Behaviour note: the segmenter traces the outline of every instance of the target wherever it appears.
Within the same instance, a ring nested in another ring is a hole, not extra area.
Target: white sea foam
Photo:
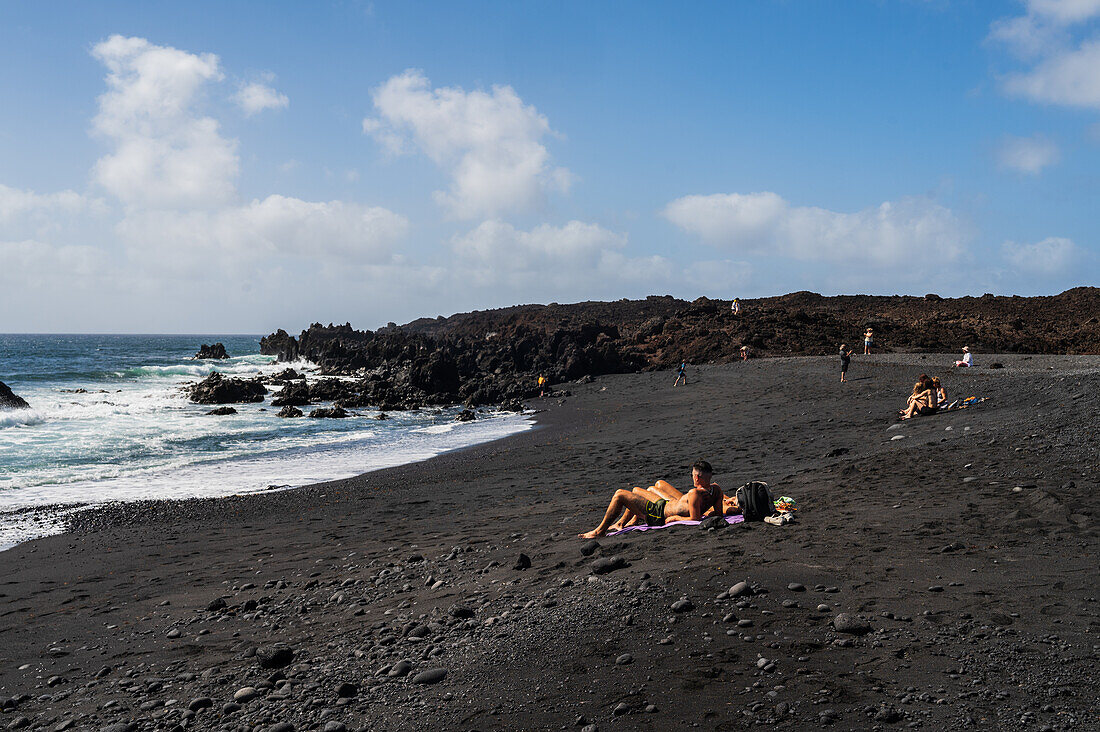
[[[267,490],[269,485],[297,485],[351,476],[379,468],[418,460],[527,429],[528,421],[515,415],[500,415],[463,424],[452,422],[452,411],[393,412],[386,421],[373,420],[377,410],[354,410],[351,417],[339,420],[279,419],[269,402],[235,405],[237,415],[208,417],[209,406],[192,404],[182,386],[216,371],[241,378],[268,377],[287,368],[314,374],[319,367],[309,362],[275,363],[272,357],[253,354],[220,361],[165,361],[163,344],[151,352],[150,364],[136,368],[122,368],[136,351],[127,348],[114,362],[59,362],[73,374],[54,377],[48,367],[25,372],[32,377],[18,381],[18,390],[34,409],[0,412],[0,546],[60,530],[64,522],[52,506],[103,502],[214,496]],[[62,337],[58,342],[59,354],[72,345]],[[139,338],[132,343],[139,354],[144,342]]]
[[[30,426],[40,424],[46,420],[36,409],[5,409],[0,411],[0,428]]]
[[[0,492],[0,550],[27,539],[61,531],[70,508],[28,512],[27,508],[74,504],[100,504],[105,502],[210,497],[261,492],[273,486],[296,486],[349,477],[374,470],[425,460],[443,453],[515,434],[533,426],[528,418],[518,415],[501,415],[468,423],[439,425],[419,429],[390,431],[382,441],[377,431],[332,435],[324,444],[303,444],[262,454],[218,460],[208,460],[186,464],[179,461],[136,470],[112,466],[101,466],[95,479],[51,483]],[[283,444],[293,444],[289,438]]]

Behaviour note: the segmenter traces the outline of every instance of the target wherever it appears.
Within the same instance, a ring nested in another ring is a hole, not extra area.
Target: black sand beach
[[[782,729],[1098,729],[1097,513],[1100,460],[1100,356],[979,356],[977,369],[955,371],[943,354],[854,357],[848,384],[839,384],[837,358],[772,359],[690,369],[688,387],[673,389],[669,371],[607,376],[588,384],[562,384],[572,395],[537,403],[539,430],[421,463],[294,491],[227,499],[132,504],[81,513],[69,534],[34,541],[0,554],[0,727],[60,730],[228,730],[747,729],[761,724]],[[798,500],[798,522],[784,527],[748,523],[710,532],[687,526],[602,539],[589,557],[575,534],[595,527],[613,491],[664,479],[683,489],[696,459],[709,459],[726,491],[755,478]],[[898,423],[896,414],[919,372],[943,376],[950,397],[989,396],[973,409]],[[626,566],[597,576],[593,563],[615,557]],[[730,587],[747,581],[749,592],[731,598]],[[691,609],[672,610],[685,597]]]

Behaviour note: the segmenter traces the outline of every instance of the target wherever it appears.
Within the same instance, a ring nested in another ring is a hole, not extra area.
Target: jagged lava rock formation
[[[666,296],[650,296],[644,300],[519,306],[388,325],[376,331],[357,331],[349,325],[312,325],[296,338],[282,330],[261,339],[261,352],[285,361],[304,359],[317,363],[325,374],[361,377],[358,382],[339,382],[344,393],[335,397],[342,406],[378,405],[387,410],[464,401],[468,406],[511,403],[534,395],[537,374],[546,374],[554,385],[586,376],[671,368],[680,362],[719,363],[737,360],[742,344],[749,347],[753,356],[833,355],[842,341],[855,347],[867,327],[875,328],[876,350],[904,352],[958,352],[964,344],[977,351],[1079,354],[1100,353],[1100,288],[1080,287],[1049,297],[992,296],[947,298],[937,296],[823,296],[809,292],[742,301],[742,314],[732,315],[729,301],[703,298],[690,302]],[[284,404],[300,404],[324,400],[305,385],[286,394]]]

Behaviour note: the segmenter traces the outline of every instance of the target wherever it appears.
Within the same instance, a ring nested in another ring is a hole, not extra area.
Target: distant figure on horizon
[[[680,380],[683,379],[683,385],[686,386],[687,384],[686,369],[686,361],[681,363],[678,369],[676,380],[674,383],[674,387],[680,384]]]
[[[839,353],[841,364],[840,383],[846,383],[846,371],[848,370],[851,360],[852,350],[847,348],[846,344],[840,344]]]
[[[548,380],[545,376],[540,374],[537,381],[538,387],[540,391],[539,397],[542,398],[545,396],[545,390]]]
[[[742,345],[740,348],[740,356],[742,361],[747,361],[749,357],[749,349],[747,345]]]
[[[865,330],[864,337],[864,355],[870,355],[873,342],[873,330],[870,326]]]
[[[732,302],[731,308],[732,314],[736,316],[740,314],[742,309],[740,302],[738,298],[734,298]]]
[[[972,355],[968,346],[964,346],[962,350],[963,354],[962,359],[955,362],[954,367],[972,367]]]

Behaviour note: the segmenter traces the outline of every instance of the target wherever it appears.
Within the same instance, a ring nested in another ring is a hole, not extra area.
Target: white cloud
[[[471,278],[476,284],[484,286],[500,283],[516,286],[564,287],[569,288],[601,281],[605,282],[642,281],[666,277],[670,271],[667,261],[660,257],[629,258],[621,252],[627,245],[627,236],[610,231],[596,224],[573,221],[559,227],[543,224],[525,232],[505,222],[490,219],[464,235],[455,237],[452,242],[461,278]]]
[[[106,253],[97,247],[78,245],[57,246],[34,240],[0,241],[0,261],[5,266],[0,266],[0,281],[17,293],[21,290],[29,292],[46,286],[63,287],[67,291],[87,287],[90,279],[102,276],[109,272]],[[51,294],[58,295],[56,288]]]
[[[286,108],[290,103],[287,96],[278,92],[266,84],[258,82],[252,82],[241,86],[234,99],[248,117],[265,110]]]
[[[563,168],[552,168],[543,138],[553,134],[546,117],[525,103],[510,86],[493,86],[491,92],[450,87],[432,89],[429,80],[419,71],[409,70],[388,80],[371,93],[378,117],[363,119],[363,129],[393,153],[403,153],[413,144],[451,176],[450,190],[435,192],[436,200],[458,218],[472,218],[533,210],[550,191],[568,191],[572,175]]]
[[[1004,243],[1002,249],[1005,259],[1015,268],[1025,275],[1051,276],[1068,272],[1078,258],[1079,250],[1072,240],[1059,237],[1049,237],[1041,241],[1030,244],[1023,244],[1009,241]]]
[[[1061,105],[1100,109],[1100,38],[1081,43],[1080,47],[1056,54],[1042,61],[1028,72],[1009,75],[1004,83],[1007,92],[1039,102]]]
[[[1035,64],[1029,69],[1007,75],[1002,81],[1006,93],[1040,103],[1100,109],[1100,36],[1091,22],[1100,17],[1100,0],[1030,0],[1026,3],[1027,15],[998,20],[991,26],[990,39],[1001,42],[1025,58],[1035,58]]]
[[[997,160],[1001,168],[1029,174],[1038,174],[1044,168],[1057,162],[1061,158],[1057,145],[1042,135],[1035,135],[1030,137],[1022,137],[1006,136],[997,150]]]
[[[91,53],[107,67],[108,91],[99,97],[99,111],[93,122],[93,131],[113,143],[114,152],[98,160],[93,173],[97,182],[127,205],[172,207],[205,206],[224,203],[234,196],[234,182],[239,166],[236,141],[221,137],[217,121],[195,111],[206,83],[222,79],[217,56],[210,54],[197,55],[169,47],[153,45],[144,39],[114,36],[96,45]]]
[[[39,194],[32,191],[17,189],[0,184],[0,223],[8,224],[23,216],[77,213],[97,204],[77,192],[70,190],[47,194]]]
[[[909,264],[915,269],[933,267],[959,257],[970,237],[967,227],[947,208],[923,198],[908,198],[853,213],[841,213],[815,207],[795,207],[774,192],[743,194],[689,195],[673,201],[662,211],[665,217],[683,230],[696,234],[708,243],[746,254],[769,254],[798,260],[847,262],[883,267]]]
[[[144,265],[185,274],[207,275],[225,268],[254,269],[265,264],[265,258],[281,256],[356,263],[385,263],[391,259],[393,246],[408,230],[408,220],[386,209],[338,201],[312,202],[279,195],[272,195],[243,206],[226,208],[216,211],[150,211],[129,216],[118,225],[118,233],[129,245],[132,256]]]

